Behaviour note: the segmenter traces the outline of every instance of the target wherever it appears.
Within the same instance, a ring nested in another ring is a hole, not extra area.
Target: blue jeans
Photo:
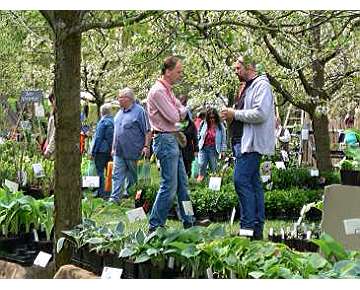
[[[160,187],[150,214],[149,223],[149,229],[154,230],[155,228],[164,226],[170,209],[171,209],[175,195],[177,194],[178,204],[180,217],[185,228],[193,225],[194,221],[194,217],[185,214],[182,202],[190,200],[187,188],[188,186],[188,181],[181,153],[175,136],[169,133],[163,133],[155,136],[153,144],[153,149],[156,156],[160,163],[160,170],[161,178]]]
[[[240,215],[240,224],[241,228],[254,230],[254,236],[258,236],[262,235],[264,221],[265,217],[264,198],[264,194],[259,172],[261,155],[259,153],[255,152],[241,154],[241,144],[235,144],[233,147],[233,152],[236,158],[234,173],[234,179],[235,189],[239,199]]]
[[[97,173],[100,179],[100,182],[98,192],[98,196],[104,196],[105,192],[104,191],[104,182],[105,178],[104,177],[104,169],[106,168],[107,164],[111,159],[111,157],[110,153],[97,153],[96,155],[95,153],[94,161]]]
[[[216,150],[215,145],[213,146],[205,146],[205,144],[201,150],[200,148],[199,155],[199,173],[201,176],[205,176],[206,174],[208,164],[210,165],[210,169],[212,172],[216,171],[217,167],[217,162],[218,154]]]
[[[136,183],[137,179],[137,160],[130,160],[124,159],[118,156],[114,156],[113,172],[112,179],[112,189],[111,198],[116,201],[119,201],[123,193],[129,189],[132,185]]]

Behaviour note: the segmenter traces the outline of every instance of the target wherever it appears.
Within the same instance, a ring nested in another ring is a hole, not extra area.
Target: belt
[[[165,131],[161,131],[153,130],[153,132],[155,135],[160,134],[171,134],[175,132]]]

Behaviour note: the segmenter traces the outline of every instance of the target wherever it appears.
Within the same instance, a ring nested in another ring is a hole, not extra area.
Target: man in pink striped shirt
[[[162,227],[165,225],[168,213],[172,205],[176,193],[177,195],[180,216],[185,228],[192,226],[194,223],[194,217],[188,209],[188,203],[190,200],[187,187],[188,183],[187,177],[180,148],[174,133],[178,130],[176,124],[186,117],[187,110],[175,96],[172,90],[172,85],[178,82],[182,76],[182,64],[180,58],[173,56],[165,58],[161,71],[162,75],[155,83],[150,90],[147,99],[147,108],[150,122],[154,135],[153,149],[156,156],[160,162],[161,182],[150,216],[149,223],[149,231],[152,232],[158,227]]]

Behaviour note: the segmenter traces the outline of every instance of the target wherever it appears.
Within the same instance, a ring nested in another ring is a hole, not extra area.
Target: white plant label
[[[45,117],[45,113],[43,105],[39,103],[34,103],[35,116],[38,117]]]
[[[234,207],[233,207],[230,221],[230,224],[233,225],[236,212],[236,208]]]
[[[288,162],[289,160],[288,154],[287,151],[283,150],[281,150],[281,152],[282,158],[284,162]]]
[[[354,219],[349,219],[342,221],[344,222],[345,234],[347,235],[351,235],[360,234],[360,218],[356,218]]]
[[[5,143],[5,139],[1,137],[0,138],[0,144],[4,144]]]
[[[24,171],[18,171],[17,174],[17,181],[23,185],[21,186],[26,186],[27,182],[27,173]]]
[[[82,179],[82,187],[95,188],[99,187],[100,183],[100,179],[99,176],[83,176]]]
[[[310,169],[310,176],[314,177],[318,177],[319,175],[319,170],[317,169]]]
[[[301,139],[304,140],[308,140],[309,138],[309,129],[302,129],[301,134]]]
[[[174,269],[174,264],[175,260],[174,257],[170,257],[168,261],[168,268],[173,269]]]
[[[216,191],[220,191],[221,185],[221,181],[222,181],[221,177],[210,177],[209,184],[209,189]]]
[[[36,229],[33,229],[33,233],[34,239],[35,242],[39,242],[39,240],[38,233]]]
[[[286,169],[285,165],[283,161],[277,161],[279,162],[275,162],[276,167],[279,169],[284,169],[285,170]]]
[[[4,185],[12,192],[17,192],[19,187],[19,184],[15,182],[5,179]]]
[[[33,263],[35,265],[45,268],[50,260],[52,256],[52,255],[45,252],[40,251]]]
[[[306,232],[306,239],[309,240],[311,239],[311,235],[312,233],[310,230]]]
[[[207,268],[206,272],[207,274],[208,279],[213,279],[213,273],[211,268]]]
[[[281,239],[284,240],[285,238],[285,233],[283,228],[282,227],[280,232],[281,234]]]
[[[273,236],[273,229],[272,226],[269,230],[269,236]]]
[[[139,207],[132,210],[127,211],[126,213],[130,223],[132,223],[138,221],[145,220],[147,218],[145,213],[143,209],[143,207]]]
[[[121,276],[123,272],[123,269],[119,268],[108,267],[104,267],[102,272],[101,279],[121,279]]]
[[[36,163],[38,164],[34,164],[32,165],[34,173],[36,178],[40,178],[45,176],[43,168],[41,163]]]
[[[185,214],[185,215],[189,216],[193,216],[194,214],[192,205],[191,201],[182,201],[183,206]]]
[[[230,279],[237,279],[235,272],[232,270],[230,272]]]
[[[271,178],[271,176],[269,175],[262,175],[261,178],[262,182],[264,183],[268,182]]]
[[[249,229],[240,229],[239,234],[241,236],[248,236],[252,237],[254,232],[253,230]]]

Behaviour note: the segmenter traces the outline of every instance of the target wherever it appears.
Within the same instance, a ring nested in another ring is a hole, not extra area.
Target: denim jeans
[[[161,176],[160,187],[150,214],[149,223],[149,230],[153,230],[157,228],[165,225],[168,214],[172,206],[176,193],[177,195],[180,217],[185,228],[194,225],[194,216],[186,216],[182,202],[190,200],[187,187],[188,187],[188,181],[180,149],[175,136],[169,133],[163,133],[155,136],[153,144],[153,149],[156,156],[160,163],[160,172]]]
[[[259,172],[261,155],[257,152],[245,153],[241,154],[241,144],[235,144],[233,147],[233,152],[236,159],[234,173],[234,179],[235,189],[239,199],[240,215],[240,224],[241,228],[254,230],[254,236],[262,236],[263,226],[265,217],[264,198],[264,194]]]
[[[116,201],[119,201],[123,193],[128,190],[131,186],[137,182],[137,160],[132,160],[124,159],[120,157],[115,155],[114,158],[112,182],[112,189],[111,198]]]
[[[199,173],[201,176],[205,176],[206,174],[208,164],[210,165],[210,169],[212,172],[216,171],[217,167],[217,162],[218,154],[216,150],[215,145],[213,146],[208,146],[204,145],[202,149],[199,152],[199,167],[200,169]]]
[[[107,164],[111,159],[111,157],[110,153],[97,153],[94,158],[94,161],[97,173],[100,179],[100,182],[98,192],[98,196],[102,197],[105,194],[104,189],[105,180],[104,175],[104,169],[106,168]]]

